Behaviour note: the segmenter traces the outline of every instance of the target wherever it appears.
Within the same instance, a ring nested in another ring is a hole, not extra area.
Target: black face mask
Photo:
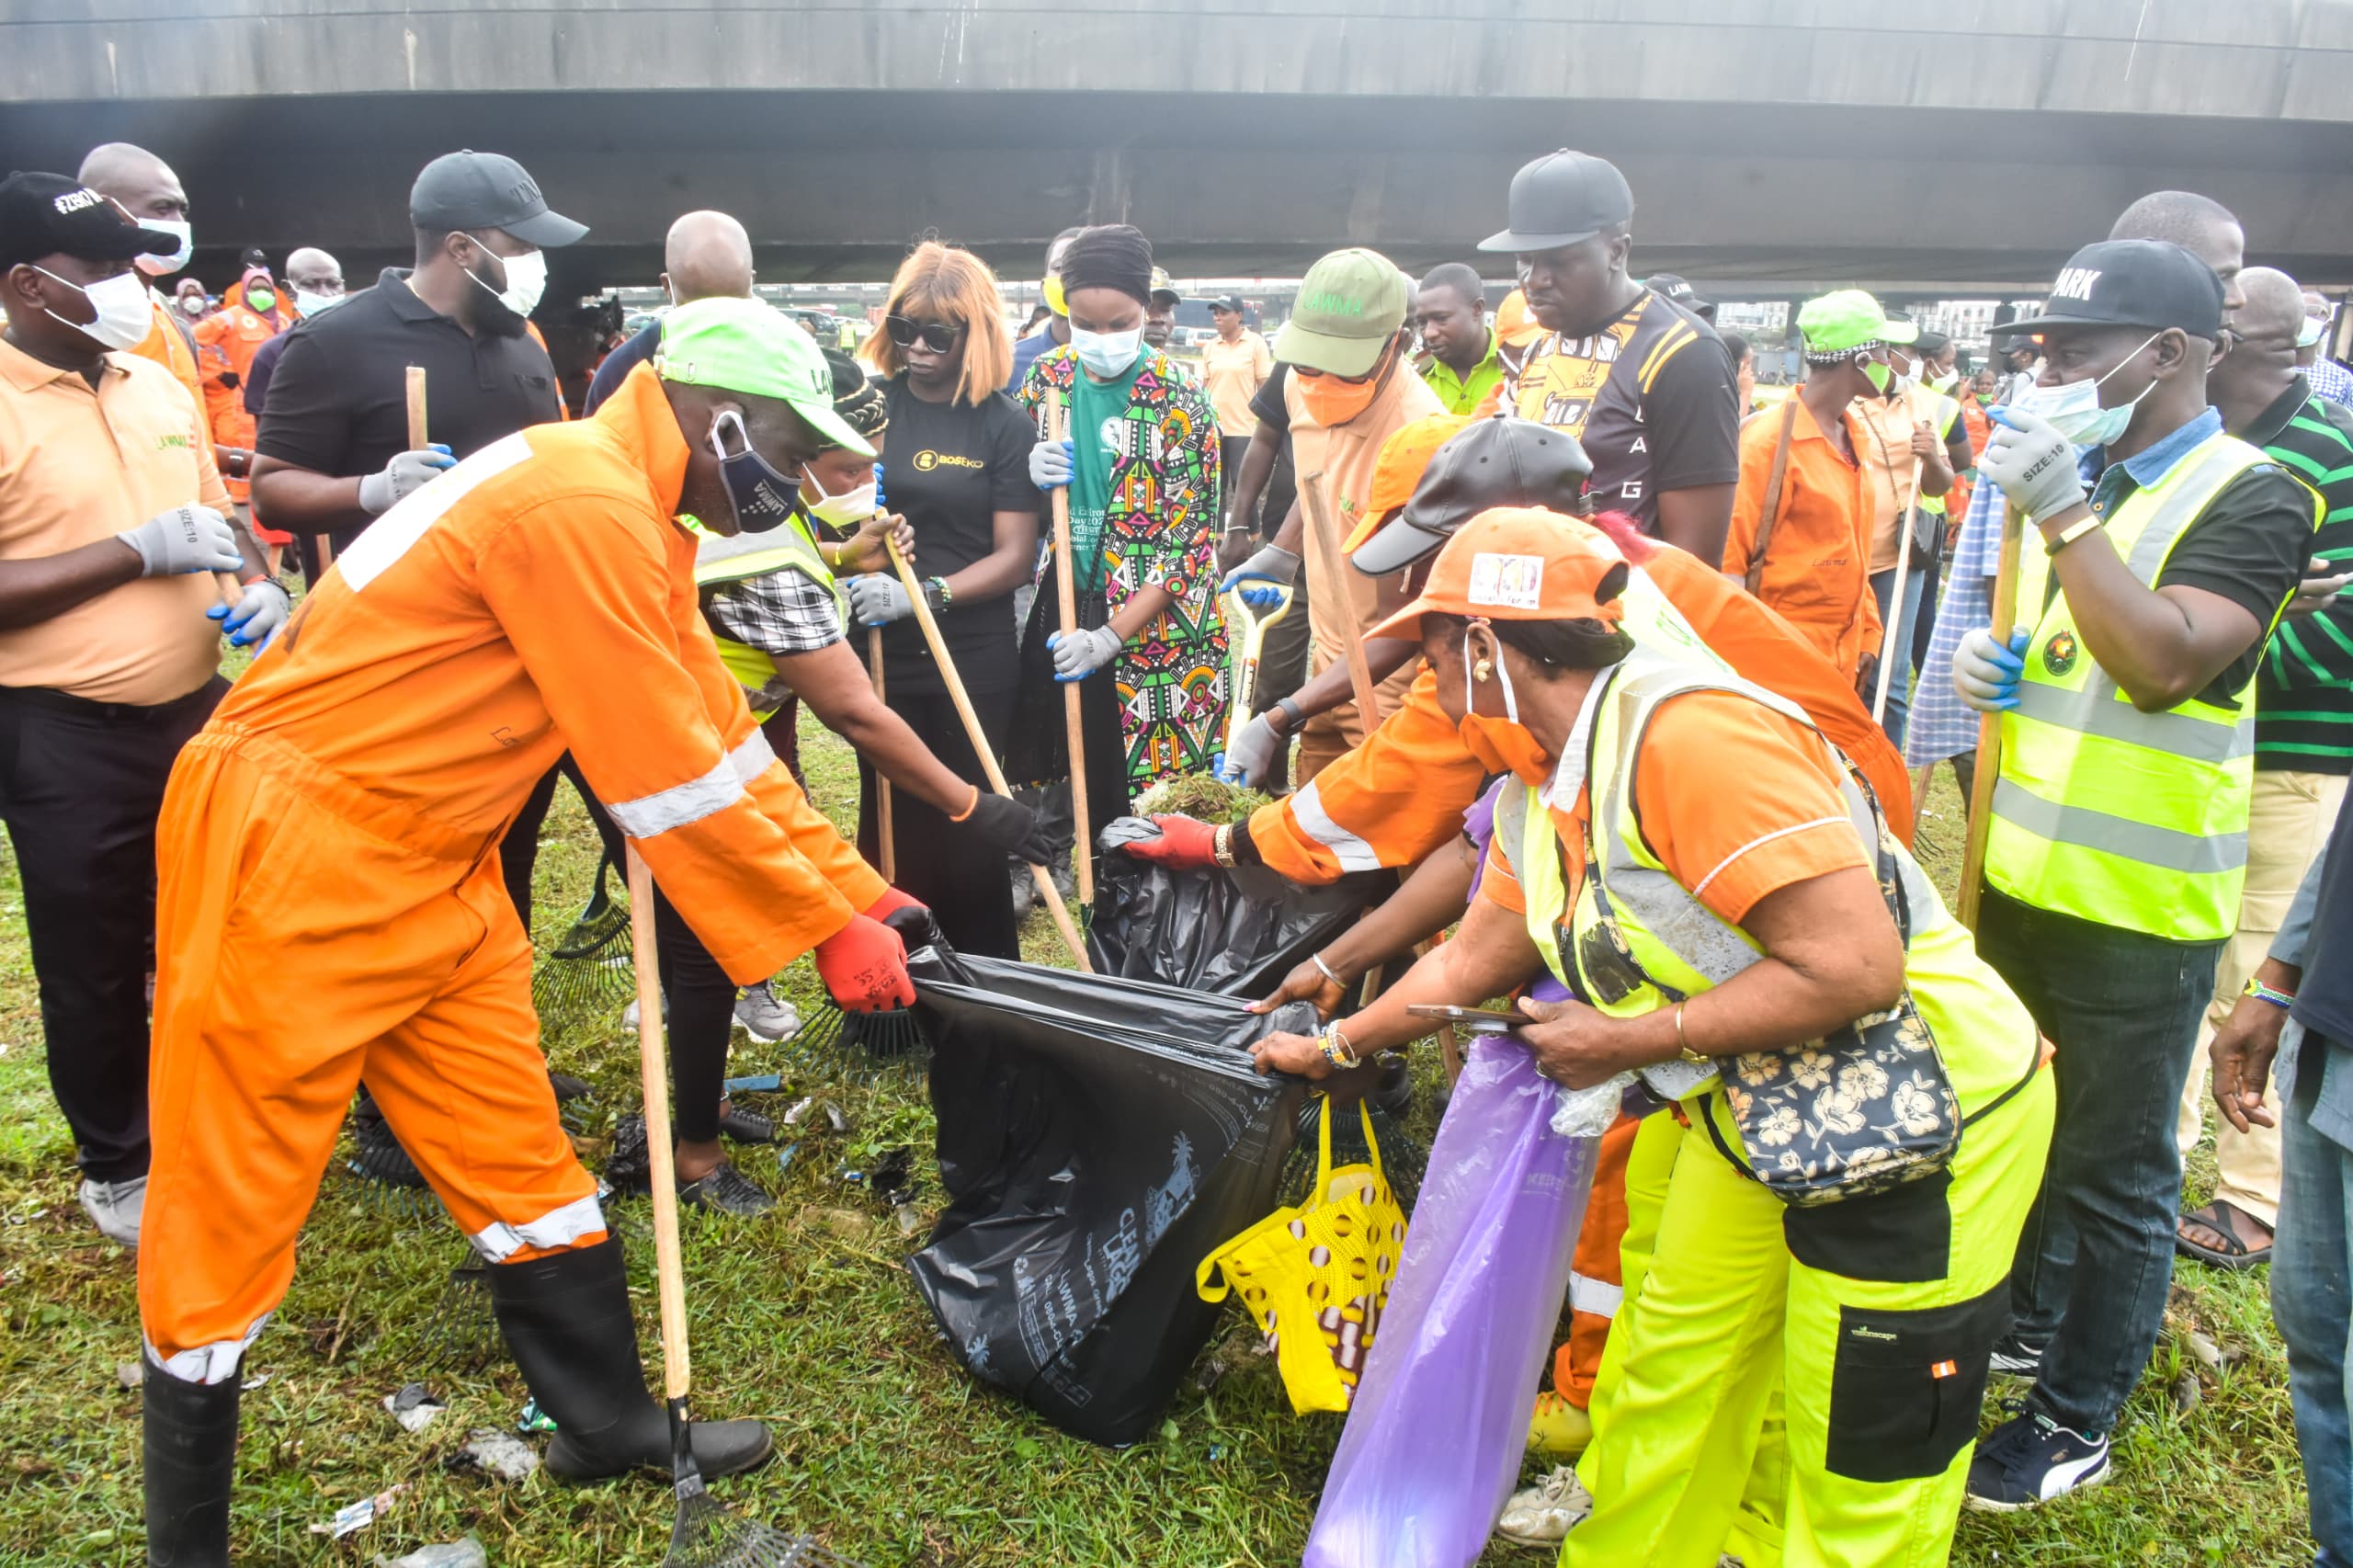
[[[722,412],[714,419],[709,444],[721,463],[721,475],[742,533],[765,533],[796,517],[806,516],[798,484],[762,459],[751,444],[740,415],[731,410]],[[732,455],[726,451],[720,431],[731,420],[744,449]]]

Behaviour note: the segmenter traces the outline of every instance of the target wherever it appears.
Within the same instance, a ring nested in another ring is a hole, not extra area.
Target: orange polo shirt
[[[1795,419],[1778,517],[1770,531],[1757,595],[1852,680],[1864,653],[1877,653],[1881,625],[1868,583],[1873,507],[1862,468],[1841,455],[1825,437],[1802,397],[1791,397]],[[1777,410],[1748,422],[1740,429],[1740,471],[1722,570],[1734,578],[1745,577],[1751,562],[1783,418]],[[1870,436],[1847,415],[1848,437],[1859,453],[1870,450]]]
[[[97,387],[78,372],[56,369],[0,340],[0,559],[20,561],[55,555],[106,540],[182,506],[199,502],[227,514],[230,504],[202,432],[200,411],[167,369],[131,354],[107,353]],[[0,631],[0,686],[48,687],[96,701],[152,706],[182,698],[211,678],[220,661],[220,626],[205,615],[221,595],[213,575],[197,574],[132,580],[37,624]]]
[[[768,748],[702,621],[694,575],[697,541],[675,520],[689,450],[651,366],[640,366],[593,418],[528,427],[477,451],[376,519],[347,551],[218,710],[212,726],[275,738],[340,778],[455,833],[495,836],[514,817],[538,780],[566,749],[720,965],[745,984],[772,974],[881,897],[886,885],[810,804]]]

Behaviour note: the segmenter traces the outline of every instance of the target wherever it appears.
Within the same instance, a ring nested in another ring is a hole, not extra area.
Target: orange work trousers
[[[295,1244],[362,1074],[385,1117],[457,1223],[489,1261],[519,1261],[605,1236],[595,1183],[574,1158],[558,1119],[529,995],[530,947],[500,877],[495,834],[459,833],[334,774],[282,741],[215,724],[190,742],[175,767],[159,821],[158,974],[151,1072],[153,1154],[139,1258],[141,1314],[151,1359],[185,1381],[222,1381],[281,1300],[293,1273]]]
[[[1624,1290],[1620,1249],[1629,1223],[1626,1185],[1629,1154],[1641,1122],[1623,1114],[1601,1140],[1590,1195],[1573,1261],[1570,1289],[1571,1336],[1555,1349],[1553,1390],[1580,1410],[1589,1406],[1595,1380]]]

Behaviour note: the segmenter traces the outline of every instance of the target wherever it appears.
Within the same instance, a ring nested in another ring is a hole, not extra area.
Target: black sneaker
[[[776,1124],[770,1118],[731,1105],[722,1109],[718,1125],[722,1137],[738,1143],[771,1143],[775,1142]]]
[[[776,1200],[741,1174],[731,1163],[722,1162],[702,1178],[690,1182],[680,1180],[676,1190],[681,1207],[692,1207],[738,1216],[759,1215],[776,1207]]]
[[[2013,1512],[2033,1507],[2104,1482],[2109,1473],[2109,1443],[2106,1437],[2094,1437],[2063,1426],[2039,1412],[2006,1420],[1980,1442],[1970,1467],[1966,1488],[1966,1506],[1981,1511]]]
[[[1995,1346],[1991,1356],[1990,1367],[1993,1373],[2030,1379],[2040,1376],[2045,1347],[2027,1344],[2012,1336],[2006,1335]]]

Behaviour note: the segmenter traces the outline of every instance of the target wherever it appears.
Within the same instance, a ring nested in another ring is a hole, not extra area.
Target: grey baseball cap
[[[587,233],[587,227],[551,210],[533,178],[517,161],[501,154],[463,150],[436,158],[419,174],[411,192],[410,208],[413,225],[420,230],[446,232],[496,228],[525,243],[544,249],[571,245]]]

